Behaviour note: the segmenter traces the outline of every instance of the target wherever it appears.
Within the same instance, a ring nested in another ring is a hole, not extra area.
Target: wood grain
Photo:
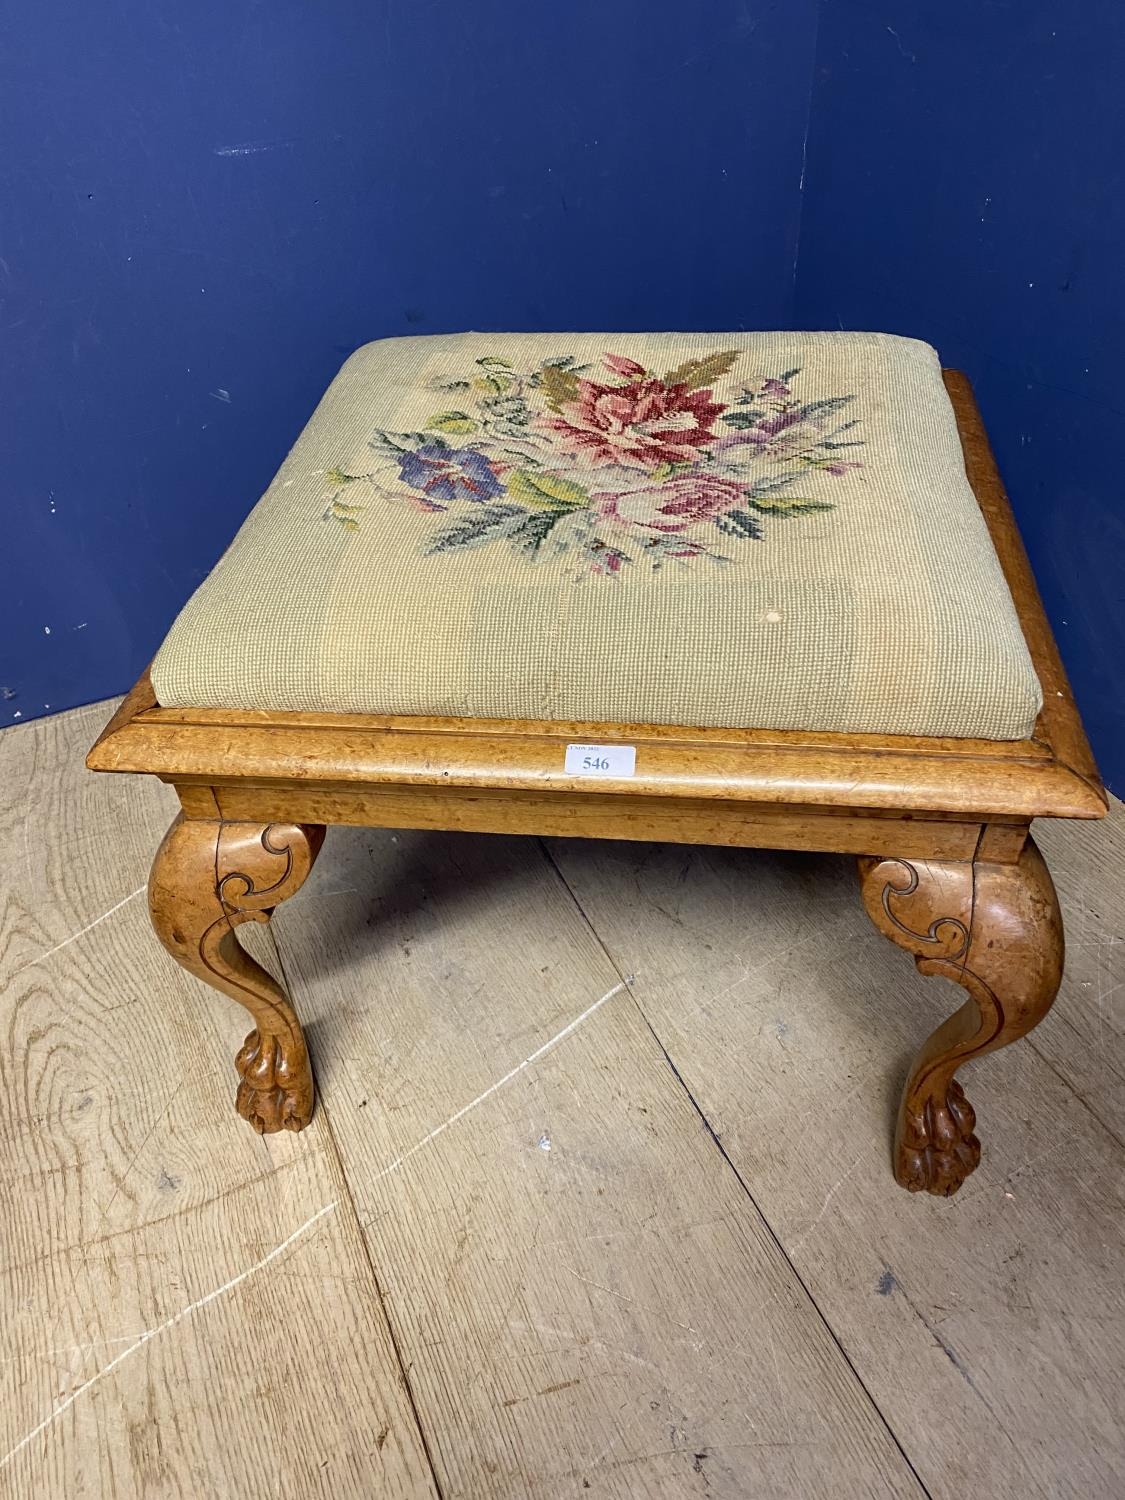
[[[313,1115],[314,1084],[306,1043],[297,1015],[283,989],[238,941],[237,929],[248,922],[266,923],[275,908],[303,885],[323,842],[325,830],[321,825],[275,823],[257,824],[178,818],[173,823],[157,851],[148,885],[149,909],[155,931],[170,954],[191,973],[242,1004],[256,1023],[236,1056],[238,1113],[260,1133],[304,1129]]]
[[[1125,812],[1102,824],[1037,825],[1070,931],[1067,973],[1058,1002],[1030,1039],[968,1072],[991,1148],[983,1165],[951,1204],[894,1192],[884,1163],[899,1073],[960,992],[921,977],[864,919],[847,859],[579,840],[549,846],[599,928],[595,936],[527,840],[333,831],[307,885],[273,922],[329,1101],[304,1133],[256,1138],[229,1110],[230,1058],[245,1028],[239,1010],[174,967],[148,933],[142,889],[152,848],[176,807],[170,793],[147,780],[83,776],[77,758],[97,708],[0,734],[0,853],[6,877],[0,928],[0,1325],[0,1456],[48,1422],[0,1473],[0,1495],[53,1496],[436,1495],[381,1309],[385,1298],[446,1496],[830,1496],[920,1493],[911,1465],[932,1496],[1116,1498],[1125,1489],[1123,1113],[1125,1062],[1119,995],[1125,982]],[[709,1133],[636,1008],[637,1000],[722,1142]],[[270,931],[249,928],[246,943],[280,977]],[[601,1000],[631,966],[635,984]],[[345,1211],[354,1193],[366,1234]]]
[[[372,789],[286,788],[248,783],[205,789],[225,817],[237,822],[258,822],[297,814],[328,824],[498,833],[535,831],[548,836],[619,838],[646,841],[665,839],[683,842],[897,854],[923,858],[971,858],[981,839],[981,823],[947,816],[903,818],[893,811],[851,815],[845,810],[799,806],[777,807],[711,800],[616,797],[609,803],[597,792],[560,791],[535,793],[518,790],[444,788],[439,795],[426,787],[397,786]],[[989,825],[1011,832],[1015,859],[1026,832],[1026,822]],[[180,786],[182,797],[196,789]]]
[[[1025,753],[970,752],[974,742],[908,741],[902,749],[879,737],[813,736],[795,732],[758,738],[755,731],[659,730],[660,726],[449,721],[435,724],[410,719],[364,722],[364,716],[337,716],[339,722],[307,724],[299,714],[249,715],[241,711],[189,712],[152,709],[125,723],[92,749],[88,763],[95,770],[150,772],[169,780],[217,785],[237,781],[275,781],[306,787],[408,785],[433,788],[438,796],[456,787],[566,793],[575,783],[563,770],[565,745],[571,741],[633,745],[637,751],[635,776],[597,784],[610,818],[615,796],[709,800],[848,808],[906,808],[919,812],[1041,816],[1100,817],[1106,808],[1101,791],[1030,741],[1013,742]]]
[[[436,1492],[337,1159],[325,1131],[260,1139],[239,1124],[228,1105],[230,1057],[242,1031],[237,1010],[177,969],[153,940],[144,901],[145,875],[155,841],[175,810],[175,797],[153,780],[90,777],[80,763],[96,708],[6,731],[0,737],[0,862],[6,874],[0,930],[0,1305],[5,1338],[0,1365],[0,1493],[14,1497],[151,1496],[428,1496]]]
[[[1075,1002],[1054,1007],[1029,1042],[1067,1082],[1104,1128],[1125,1144],[1125,972],[1125,847],[1116,805],[1110,826],[1036,824],[1036,837],[1056,875],[1067,936],[1066,987]]]
[[[977,1108],[989,1124],[986,1162],[952,1202],[886,1192],[885,1152],[900,1079],[924,1036],[948,1015],[957,989],[918,976],[857,912],[850,862],[827,857],[579,842],[551,846],[561,870],[617,965],[636,968],[634,996],[929,1491],[940,1499],[1116,1496],[1125,1489],[1125,1395],[1112,1373],[1125,1353],[1125,1156],[1115,1115],[1125,1050],[1111,998],[1125,980],[1125,913],[1118,871],[1125,853],[1125,811],[1119,806],[1096,840],[1084,824],[1045,827],[1065,910],[1087,912],[1077,952],[1043,1030],[968,1072]]]
[[[336,830],[302,898],[277,911],[275,936],[316,1045],[323,1109],[331,1119],[445,1496],[599,1496],[920,1494],[908,1468],[744,1191],[689,1102],[626,990],[533,842]]]
[[[905,1187],[949,1197],[979,1164],[981,1148],[975,1134],[976,1117],[955,1074],[960,1065],[1020,1040],[1042,1020],[1057,995],[1063,966],[1063,923],[1050,873],[1034,841],[1028,838],[1017,862],[998,864],[979,858],[970,862],[908,862],[899,858],[863,857],[860,862],[861,893],[870,918],[886,937],[912,955],[921,974],[948,978],[964,989],[969,997],[923,1044],[905,1081],[896,1127],[894,1154],[896,1179]]]

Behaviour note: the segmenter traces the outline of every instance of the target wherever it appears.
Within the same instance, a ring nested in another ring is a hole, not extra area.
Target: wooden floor
[[[1125,1494],[1125,1027],[1125,808],[1104,824],[1040,827],[1068,920],[1068,971],[1059,1004],[1031,1039],[967,1071],[986,1151],[982,1168],[952,1202],[908,1196],[894,1185],[887,1160],[894,1097],[911,1049],[962,997],[950,985],[922,978],[862,915],[851,862],[837,857],[335,829],[305,890],[247,942],[288,981],[308,1029],[321,1091],[315,1124],[303,1134],[257,1138],[233,1113],[233,1055],[247,1027],[243,1013],[178,970],[149,933],[142,886],[175,798],[156,781],[86,774],[81,756],[109,711],[103,705],[0,734],[0,1316],[0,1490],[15,1497],[767,1497],[1118,1497]]]

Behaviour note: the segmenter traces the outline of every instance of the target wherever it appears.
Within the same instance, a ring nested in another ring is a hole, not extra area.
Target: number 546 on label
[[[566,747],[564,769],[567,774],[615,779],[632,777],[635,773],[636,751],[635,746],[571,744]]]

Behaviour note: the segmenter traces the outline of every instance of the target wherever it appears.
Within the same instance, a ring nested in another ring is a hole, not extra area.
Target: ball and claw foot
[[[299,1131],[309,1124],[313,1111],[313,1080],[308,1058],[303,1045],[298,1049],[287,1049],[280,1038],[268,1035],[264,1037],[256,1029],[247,1036],[234,1064],[240,1077],[236,1101],[237,1112],[261,1135],[282,1130]]]
[[[913,1107],[902,1113],[896,1135],[894,1154],[895,1176],[900,1185],[911,1191],[925,1191],[942,1196],[952,1196],[980,1163],[981,1144],[974,1133],[976,1121],[975,1113],[960,1084],[955,1079],[950,1082],[945,1100],[930,1096],[920,1111]]]
[[[915,1058],[903,1090],[894,1147],[896,1181],[909,1190],[952,1196],[979,1164],[982,1148],[975,1134],[975,1114],[954,1075],[959,1066],[1024,1037],[1045,1016],[1057,993],[1062,973],[1063,931],[1054,887],[1042,857],[1029,836],[1015,862],[969,861],[912,861],[870,856],[859,860],[862,899],[873,922],[886,937],[912,955],[921,974],[948,978],[966,990],[967,1001],[927,1039]]]
[[[293,824],[260,825],[179,818],[173,824],[156,855],[149,886],[150,913],[156,933],[173,958],[195,976],[243,1005],[256,1024],[237,1055],[237,1112],[260,1134],[302,1129],[311,1121],[315,1089],[306,1044],[296,1013],[281,986],[237,942],[236,928],[246,922],[267,922],[278,904],[298,890],[311,868],[324,839],[324,826]]]

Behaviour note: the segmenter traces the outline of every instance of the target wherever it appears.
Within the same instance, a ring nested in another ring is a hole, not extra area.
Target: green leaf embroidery
[[[718,528],[730,535],[745,540],[759,540],[763,537],[760,522],[746,511],[738,509],[734,509],[715,517]]]
[[[757,411],[730,411],[719,419],[730,427],[740,430],[754,427],[763,414]]]
[[[800,410],[799,415],[802,420],[817,419],[823,420],[841,410],[854,400],[854,396],[850,394],[818,400],[804,405]]]
[[[404,454],[413,453],[422,445],[445,447],[449,446],[441,436],[433,432],[398,433],[377,429],[369,440],[369,447],[383,458],[398,461]]]
[[[479,366],[490,368],[494,367],[510,371],[513,367],[510,361],[497,356],[482,356],[475,361]]]
[[[516,529],[527,515],[519,506],[497,504],[480,507],[442,530],[425,550],[430,555],[460,548],[474,547],[494,540]]]
[[[751,508],[767,514],[777,515],[781,517],[814,511],[828,511],[835,508],[833,504],[808,497],[780,494],[760,494],[748,499],[747,503]]]
[[[496,452],[499,458],[519,465],[524,468],[536,468],[541,467],[540,461],[524,450],[511,443],[506,446],[497,445]],[[507,435],[511,438],[518,438],[521,434],[514,432]]]
[[[555,526],[567,512],[563,510],[543,510],[527,514],[524,520],[509,535],[510,542],[517,550],[533,556],[538,553],[544,541]]]
[[[555,365],[548,364],[541,367],[538,379],[538,385],[545,394],[547,405],[556,412],[561,411],[563,406],[575,399],[578,393],[578,378],[574,371]]]
[[[507,492],[513,498],[538,509],[563,510],[584,507],[589,504],[589,493],[578,484],[549,473],[533,473],[521,468],[506,475]]]
[[[800,476],[797,472],[779,475],[769,476],[756,480],[751,487],[748,496],[749,500],[756,500],[764,496],[789,488]]]
[[[364,512],[365,507],[356,505],[347,504],[340,500],[338,496],[332,496],[323,517],[324,521],[335,520],[348,531],[359,531],[359,522],[357,517]]]
[[[479,395],[490,396],[503,395],[513,387],[513,379],[504,374],[487,374],[476,378],[471,383],[472,390]]]
[[[701,358],[690,359],[664,375],[663,380],[666,386],[682,385],[689,391],[705,387],[727,373],[738,358],[739,350],[721,351]]]
[[[468,434],[477,431],[478,423],[466,413],[458,410],[452,410],[436,414],[426,425],[426,431],[448,432],[459,435]]]

